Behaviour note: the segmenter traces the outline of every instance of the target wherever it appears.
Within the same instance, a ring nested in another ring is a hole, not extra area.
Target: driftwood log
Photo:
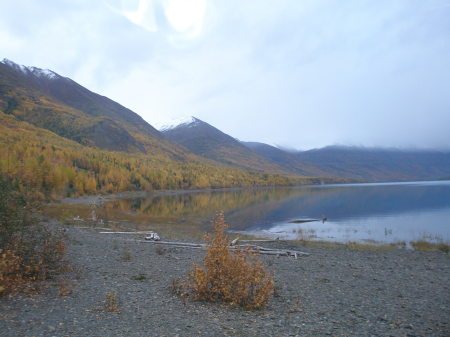
[[[236,244],[239,242],[275,242],[280,241],[279,239],[275,240],[239,240],[239,238],[235,238],[230,244],[229,249],[233,251],[246,250],[254,253],[258,253],[264,255],[289,256],[296,258],[303,256],[308,256],[311,254],[295,250],[288,250],[267,248],[255,245],[246,244],[240,245]],[[134,242],[138,242],[172,246],[182,248],[207,249],[207,245],[203,244],[180,242],[164,241],[142,240],[133,240]],[[110,231],[106,232],[99,232],[102,234],[145,234],[143,235],[157,234],[152,231],[145,231],[123,232],[113,232]]]
[[[258,253],[262,255],[290,256],[297,258],[301,256],[309,256],[309,253],[293,250],[272,249],[253,245],[237,245],[233,246],[229,245],[228,249],[236,251],[241,250],[247,250],[254,253]],[[159,241],[153,241],[135,240],[138,242],[148,243],[162,245],[168,245],[181,248],[186,248],[207,249],[207,244],[200,244],[179,242]]]
[[[128,232],[130,231],[125,232],[111,231],[102,231],[104,232],[100,232],[100,234],[142,234],[149,235],[154,233],[156,232],[150,231],[136,231]]]

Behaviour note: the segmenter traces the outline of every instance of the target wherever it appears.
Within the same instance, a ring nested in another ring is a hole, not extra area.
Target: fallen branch
[[[238,242],[278,242],[281,240],[278,238],[276,239],[272,239],[268,240],[262,239],[246,240],[242,240],[240,239],[236,241]]]
[[[239,246],[229,246],[229,250],[248,250],[253,253],[258,253],[264,255],[290,256],[292,256],[296,258],[300,256],[308,256],[311,254],[304,252],[292,250],[286,250],[274,249],[256,246],[246,245]],[[207,249],[206,244],[199,244],[179,242],[157,241],[153,241],[135,240],[135,242],[151,243],[153,244],[168,245],[181,248],[188,248]]]
[[[113,231],[107,231],[109,232],[103,231],[105,232],[98,232],[101,234],[142,234],[149,235],[154,233],[156,232],[150,231],[140,231],[124,232],[120,232],[116,231],[112,232]]]
[[[236,238],[230,243],[229,250],[248,250],[253,253],[258,253],[264,255],[288,256],[292,256],[296,258],[300,256],[308,256],[311,254],[304,252],[292,250],[286,250],[267,248],[259,246],[253,245],[236,245],[237,241],[248,242],[275,242],[280,240],[239,240]],[[188,248],[205,249],[207,248],[206,244],[202,244],[182,242],[161,241],[147,240],[132,240],[135,242],[149,243],[161,245],[167,245],[182,248]],[[133,232],[99,232],[102,234],[137,234],[152,235],[157,233],[150,231],[135,231]]]

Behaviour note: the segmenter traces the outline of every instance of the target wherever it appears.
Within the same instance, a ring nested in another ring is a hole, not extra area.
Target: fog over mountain
[[[445,151],[431,150],[403,150],[392,148],[376,148],[341,146],[331,146],[305,151],[286,150],[278,147],[259,142],[241,142],[198,118],[192,117],[182,121],[177,125],[172,125],[161,129],[162,134],[170,140],[205,158],[240,167],[274,173],[294,174],[298,175],[346,179],[350,181],[367,181],[371,182],[448,179],[450,172],[450,150]]]
[[[243,142],[196,117],[180,120],[178,125],[169,125],[158,131],[133,111],[106,97],[96,94],[67,77],[62,76],[52,70],[20,65],[5,58],[0,64],[0,116],[5,124],[4,135],[20,134],[18,125],[25,128],[30,124],[35,126],[34,132],[39,133],[39,129],[53,132],[61,137],[56,143],[72,140],[86,147],[136,154],[142,161],[151,158],[160,162],[163,158],[173,164],[178,161],[201,164],[197,169],[206,173],[205,167],[212,164],[222,172],[231,172],[236,169],[257,172],[263,184],[292,184],[288,177],[294,178],[297,183],[306,183],[364,181],[394,181],[447,179],[450,173],[450,151],[410,150],[331,146],[307,151],[289,151],[259,142]],[[226,179],[231,179],[234,184],[239,183],[233,174],[228,174]],[[133,166],[128,162],[123,165],[131,171]],[[239,174],[252,178],[252,174],[241,172]],[[3,146],[10,143],[3,138]],[[86,166],[82,159],[79,165]],[[34,143],[30,137],[27,143]],[[138,181],[130,177],[134,184]],[[152,167],[149,161],[145,166]],[[269,182],[269,173],[273,175]],[[250,184],[257,184],[250,179]],[[24,142],[27,136],[22,135]]]
[[[110,97],[137,113],[155,127],[170,124],[171,120],[193,115],[231,135],[245,141],[257,141],[303,150],[335,144],[411,148],[449,148],[450,64],[450,7],[447,0],[347,1],[330,0],[273,2],[266,0],[256,2],[195,0],[117,0],[64,2],[58,1],[19,0],[0,2],[0,55],[21,64],[51,69],[102,95]]]

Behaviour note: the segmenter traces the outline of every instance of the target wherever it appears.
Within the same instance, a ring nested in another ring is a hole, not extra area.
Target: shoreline
[[[262,244],[269,248],[294,249],[311,253],[308,257],[293,258],[270,256],[259,256],[267,270],[273,272],[276,284],[276,294],[265,309],[251,312],[223,305],[181,300],[169,292],[172,280],[185,276],[192,268],[194,263],[201,263],[205,252],[201,250],[172,247],[157,248],[150,243],[136,241],[129,235],[102,235],[99,230],[58,225],[55,227],[64,229],[69,237],[68,258],[77,272],[69,276],[70,292],[64,296],[58,295],[62,280],[52,280],[42,294],[30,296],[21,295],[0,300],[0,315],[3,325],[0,336],[90,336],[94,337],[131,336],[235,336],[355,336],[404,336],[408,335],[444,337],[450,332],[450,259],[444,253],[429,253],[401,250],[354,250],[338,245],[312,245],[300,242],[282,241]],[[105,309],[106,295],[115,293],[119,312],[111,312]]]
[[[143,191],[131,191],[107,194],[87,195],[76,197],[65,197],[49,203],[65,203],[69,204],[88,203],[102,199],[109,201],[122,198],[138,198],[153,195],[170,195],[207,192],[236,191],[258,190],[265,189],[284,188],[288,189],[297,188],[320,187],[351,186],[373,186],[398,185],[402,185],[430,183],[430,184],[437,183],[441,184],[447,182],[450,184],[450,180],[419,180],[415,181],[405,181],[383,182],[373,182],[335,183],[294,185],[288,186],[265,186],[243,187],[228,187],[218,188],[196,189],[188,190],[184,189],[176,190],[165,190]]]

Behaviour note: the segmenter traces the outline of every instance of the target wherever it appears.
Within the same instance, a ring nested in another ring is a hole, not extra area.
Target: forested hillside
[[[28,122],[38,127],[52,131],[61,136],[70,139],[87,146],[116,151],[157,154],[172,158],[186,158],[187,153],[172,143],[166,141],[159,132],[135,113],[105,97],[96,94],[81,86],[70,79],[61,76],[51,71],[37,68],[20,66],[8,60],[4,60],[0,65],[0,110],[7,114],[13,115],[19,120]]]
[[[34,126],[26,122],[20,121],[15,117],[0,113],[0,174],[9,178],[19,189],[31,191],[38,196],[54,198],[87,194],[120,192],[136,190],[185,189],[281,185],[289,185],[293,183],[286,177],[257,173],[195,160],[171,160],[164,156],[101,150],[85,146],[59,136],[52,132]]]
[[[0,174],[7,177],[21,190],[27,190],[40,197],[53,198],[99,193],[109,193],[138,190],[183,189],[288,185],[312,180],[297,177],[293,180],[285,176],[268,174],[260,169],[244,170],[200,157],[170,141],[135,113],[105,97],[93,93],[74,82],[49,70],[20,66],[5,59],[0,65]]]

